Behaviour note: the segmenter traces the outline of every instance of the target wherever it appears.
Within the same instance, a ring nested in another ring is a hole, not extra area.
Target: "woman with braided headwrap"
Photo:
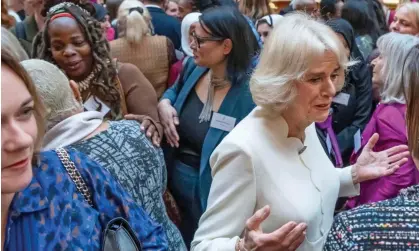
[[[93,18],[94,10],[90,4],[78,5],[68,2],[63,2],[49,9],[46,16],[45,30],[36,36],[33,46],[33,57],[40,58],[55,64],[61,68],[69,78],[76,82],[82,95],[80,102],[84,103],[85,110],[99,110],[107,119],[118,120],[123,118],[125,114],[130,113],[126,118],[138,120],[143,123],[141,127],[156,146],[160,143],[161,135],[161,127],[159,123],[157,112],[157,99],[156,94],[152,86],[139,69],[130,64],[122,64],[112,60],[110,56],[108,43],[103,35],[103,31],[99,22]]]

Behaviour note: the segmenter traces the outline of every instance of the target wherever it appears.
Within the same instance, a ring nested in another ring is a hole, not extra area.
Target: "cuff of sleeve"
[[[358,184],[354,185],[353,183],[352,174],[352,167],[354,166],[349,166],[342,169],[340,169],[340,186],[339,197],[344,197],[355,196],[359,195],[360,189],[360,185]]]
[[[236,251],[236,243],[241,238],[237,236],[230,239],[225,238],[221,238],[212,240],[208,240],[198,241],[194,239],[191,246],[191,251],[210,251],[214,250],[221,251]]]

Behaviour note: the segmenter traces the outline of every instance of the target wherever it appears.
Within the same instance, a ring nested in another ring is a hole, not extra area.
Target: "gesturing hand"
[[[353,168],[354,168],[355,175],[354,184],[373,179],[393,174],[400,166],[404,164],[408,161],[407,157],[409,157],[408,146],[404,145],[399,145],[383,151],[379,152],[374,152],[373,149],[379,138],[379,136],[376,132],[370,139],[364,148]]]
[[[240,251],[291,251],[297,249],[305,239],[305,232],[307,225],[303,223],[298,224],[294,222],[289,222],[283,226],[271,233],[263,233],[263,232],[260,226],[263,221],[267,219],[270,213],[270,206],[266,206],[256,212],[252,217],[247,220],[244,236],[244,240],[240,242]]]

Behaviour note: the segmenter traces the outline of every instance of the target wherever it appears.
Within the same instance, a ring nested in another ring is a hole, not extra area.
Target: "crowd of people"
[[[2,0],[1,61],[1,180],[2,250],[93,250],[248,251],[252,250],[273,251],[419,250],[419,20],[419,3],[413,0],[400,3],[394,11],[378,0],[293,0],[287,8],[275,11],[268,0],[103,0]]]

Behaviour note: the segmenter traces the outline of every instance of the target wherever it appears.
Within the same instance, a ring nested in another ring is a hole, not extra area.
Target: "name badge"
[[[217,113],[214,112],[212,118],[210,125],[210,127],[218,129],[229,132],[234,128],[236,120],[236,118]]]
[[[340,93],[333,98],[333,102],[339,104],[346,106],[348,105],[350,97],[350,94],[344,93],[342,92]]]
[[[105,116],[110,110],[110,108],[102,101],[98,98],[93,96],[91,96],[83,105],[86,110],[89,111],[97,111],[101,113]]]
[[[355,133],[354,138],[354,152],[357,154],[361,147],[361,132],[359,128],[358,131]]]
[[[329,156],[330,155],[332,147],[331,139],[330,138],[329,134],[327,134],[326,140],[326,144],[328,152]]]

